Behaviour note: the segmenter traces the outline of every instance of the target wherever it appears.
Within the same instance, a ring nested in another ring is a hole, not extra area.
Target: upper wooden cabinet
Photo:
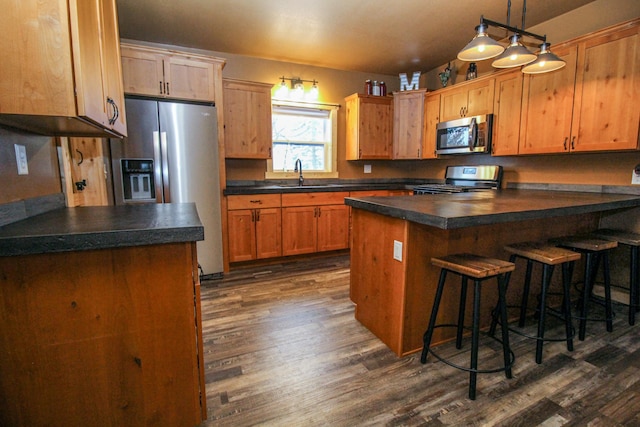
[[[214,102],[216,98],[215,87],[215,79],[224,65],[224,60],[217,58],[129,44],[122,42],[121,47],[123,78],[124,82],[124,93],[189,100]]]
[[[493,131],[491,153],[496,156],[505,155],[516,155],[519,151],[520,121],[521,117],[522,92],[523,86],[523,74],[519,68],[510,72],[495,77],[495,97],[493,109],[494,116],[493,123]]]
[[[273,84],[250,82],[223,78],[225,154],[226,158],[239,158],[266,159],[271,158],[272,142],[271,91]]]
[[[357,94],[345,98],[346,106],[346,160],[375,159],[391,159],[392,155],[393,134],[392,130],[393,116],[393,97],[386,97]]]
[[[119,40],[115,0],[71,0],[67,1],[43,0],[26,0],[4,4],[0,20],[4,33],[0,43],[0,123],[46,135],[91,136],[126,136],[126,126],[118,45]]]
[[[425,103],[426,89],[419,89],[417,90],[395,92],[393,98],[394,105],[393,110],[394,117],[393,124],[393,159],[420,159],[422,155],[423,138],[425,127]]]
[[[446,121],[466,117],[491,113],[493,108],[494,92],[495,79],[483,79],[475,82],[466,82],[452,87],[440,90],[441,99],[440,110],[440,121]]]
[[[557,49],[555,53],[568,62],[564,68],[553,72],[525,77],[523,93],[521,136],[519,154],[628,150],[637,148],[640,111],[634,104],[640,94],[638,75],[640,71],[638,20],[630,23],[597,32],[561,49]]]
[[[441,97],[439,93],[428,93],[425,100],[424,117],[424,127],[422,157],[424,159],[432,159],[437,157],[436,152],[436,133],[440,115],[440,107]]]
[[[640,45],[639,26],[636,20],[635,25],[613,32],[603,32],[578,44],[578,60],[573,112],[571,151],[627,150],[637,148],[640,110],[636,104],[640,96],[640,58],[639,53]]]

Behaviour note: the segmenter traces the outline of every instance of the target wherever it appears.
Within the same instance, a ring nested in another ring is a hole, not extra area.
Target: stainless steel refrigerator
[[[200,219],[204,226],[204,241],[197,242],[198,262],[205,277],[222,276],[223,266],[219,174],[216,108],[211,104],[184,103],[129,97],[125,99],[128,137],[120,140],[110,139],[115,204],[120,205],[138,203],[178,203],[195,202]]]

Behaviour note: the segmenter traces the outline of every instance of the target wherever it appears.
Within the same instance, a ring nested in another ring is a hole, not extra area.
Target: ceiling
[[[455,58],[458,52],[474,35],[481,16],[502,23],[507,23],[507,1],[502,0],[190,0],[117,0],[121,38],[298,63],[344,70],[394,75],[403,72],[431,70]],[[529,0],[526,5],[526,29],[586,4],[594,0]],[[511,25],[521,27],[523,1],[514,0],[511,9]],[[493,29],[489,31],[494,37],[501,38],[505,36],[504,30]]]

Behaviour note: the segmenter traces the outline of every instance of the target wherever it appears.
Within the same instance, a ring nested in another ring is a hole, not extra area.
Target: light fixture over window
[[[304,80],[296,77],[287,78],[283,76],[274,95],[274,98],[282,100],[305,101],[317,101],[319,96],[318,82],[315,80]],[[312,84],[309,90],[305,90],[304,82],[312,83]],[[287,85],[286,80],[290,80],[290,87]]]
[[[510,26],[510,15],[511,1],[509,0],[507,7],[507,25],[486,19],[481,15],[480,25],[476,27],[476,35],[473,40],[462,49],[457,55],[458,59],[465,61],[477,61],[496,57],[491,66],[498,68],[509,68],[525,65],[521,72],[530,74],[541,73],[556,70],[565,66],[565,62],[549,51],[550,44],[546,42],[546,35],[542,36],[524,30],[526,11],[526,0],[523,1],[522,29]],[[506,49],[486,34],[489,26],[501,28],[513,33],[510,37],[510,44]],[[520,40],[524,35],[542,41],[540,53],[536,56],[523,45]]]

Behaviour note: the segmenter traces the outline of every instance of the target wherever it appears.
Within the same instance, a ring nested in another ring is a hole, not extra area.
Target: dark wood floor
[[[222,280],[203,282],[202,302],[207,392],[208,420],[203,426],[248,426],[253,425],[290,426],[424,426],[498,425],[503,426],[640,426],[640,324],[630,328],[626,320],[626,306],[616,306],[617,315],[613,333],[607,333],[603,323],[589,323],[587,340],[576,342],[574,352],[568,352],[564,343],[545,343],[543,365],[535,365],[534,358],[535,341],[511,334],[516,359],[512,379],[507,380],[502,373],[479,375],[477,401],[467,399],[468,374],[450,367],[430,357],[427,365],[422,365],[417,354],[399,358],[354,319],[354,308],[349,299],[349,260],[346,255],[309,261],[233,271]],[[481,354],[481,363],[499,358],[499,347],[488,345]],[[443,356],[455,357],[458,352],[452,343],[437,347]],[[457,359],[464,365],[468,357],[466,353]]]

